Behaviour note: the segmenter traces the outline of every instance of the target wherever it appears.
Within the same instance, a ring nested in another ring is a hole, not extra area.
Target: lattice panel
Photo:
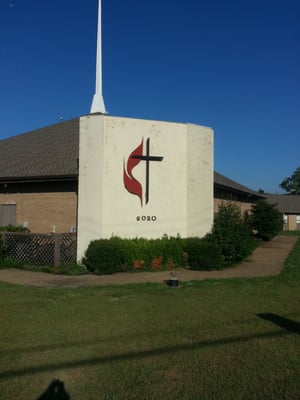
[[[76,253],[77,249],[76,234],[68,233],[66,234],[60,234],[60,264],[66,264],[75,263],[76,261]]]
[[[17,233],[9,233],[7,232],[2,236],[8,249],[8,257],[13,259],[20,260],[36,265],[52,265],[67,264],[76,262],[76,234],[39,234]]]

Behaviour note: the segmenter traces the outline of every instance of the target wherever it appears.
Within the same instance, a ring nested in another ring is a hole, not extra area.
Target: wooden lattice
[[[10,258],[27,262],[36,265],[52,265],[67,264],[76,262],[76,235],[71,233],[61,234],[42,234],[20,233],[15,233],[7,232],[3,234],[3,239],[8,251],[7,256]]]
[[[66,234],[60,234],[60,264],[68,264],[76,262],[76,255],[77,249],[76,234],[68,233],[64,233]]]

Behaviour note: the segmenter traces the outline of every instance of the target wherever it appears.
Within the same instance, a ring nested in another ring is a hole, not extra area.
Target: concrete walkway
[[[277,275],[281,272],[284,262],[293,248],[298,238],[297,236],[278,236],[271,241],[264,243],[254,251],[248,260],[237,266],[220,271],[193,271],[181,269],[177,271],[178,281],[185,281],[209,279],[246,278]],[[91,275],[69,276],[27,271],[16,269],[5,269],[0,271],[0,281],[15,284],[25,285],[37,287],[57,288],[68,287],[77,287],[107,285],[120,285],[136,283],[159,282],[169,279],[169,271],[160,272],[118,273],[111,275],[102,275],[104,276]]]

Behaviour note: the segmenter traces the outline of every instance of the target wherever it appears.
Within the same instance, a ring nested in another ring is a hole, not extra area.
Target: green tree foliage
[[[298,167],[294,172],[291,177],[288,177],[283,180],[279,186],[287,192],[291,194],[300,194],[300,167]]]
[[[281,213],[276,209],[276,204],[272,205],[263,200],[259,200],[257,203],[252,206],[252,212],[250,218],[250,222],[253,229],[257,231],[257,236],[262,239],[267,241],[270,240],[278,234],[282,230],[283,226],[283,218]]]
[[[208,240],[212,241],[219,249],[224,259],[224,264],[228,266],[240,261],[250,254],[254,246],[254,241],[251,234],[251,229],[247,221],[241,214],[240,208],[235,203],[225,203],[225,202],[220,205],[218,212],[215,216],[212,232],[208,237]]]

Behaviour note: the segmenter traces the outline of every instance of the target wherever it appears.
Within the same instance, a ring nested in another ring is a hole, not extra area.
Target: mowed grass
[[[187,283],[176,289],[160,284],[68,289],[38,289],[0,283],[0,400],[37,399],[54,379],[60,379],[72,400],[105,399],[110,400],[133,399],[137,400],[156,399],[258,399],[267,400],[300,399],[300,242],[300,238],[286,262],[284,271],[279,277],[252,279],[217,280]]]

